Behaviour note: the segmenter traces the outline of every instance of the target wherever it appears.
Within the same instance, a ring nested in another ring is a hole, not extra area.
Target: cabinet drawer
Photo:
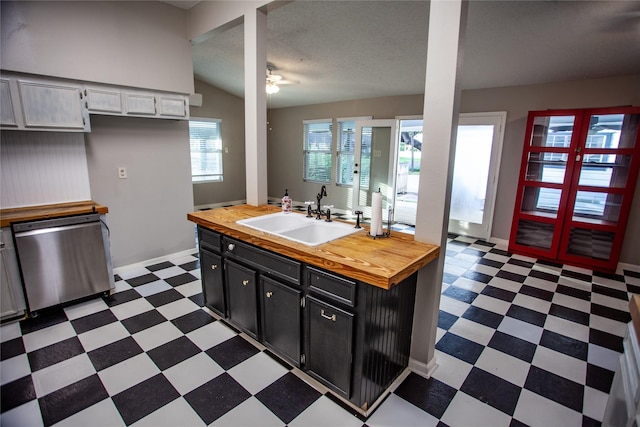
[[[318,294],[353,307],[355,304],[356,282],[312,267],[307,267],[307,273],[309,288],[311,292]]]
[[[221,251],[222,244],[221,240],[221,235],[218,233],[203,227],[198,226],[198,239],[200,247],[219,252]]]
[[[301,267],[301,263],[273,253],[254,247],[236,240],[224,237],[223,241],[223,245],[225,249],[225,255],[233,257],[264,272],[279,278],[285,279],[296,284],[300,284]]]

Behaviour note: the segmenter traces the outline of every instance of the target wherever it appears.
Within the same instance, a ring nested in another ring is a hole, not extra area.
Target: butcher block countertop
[[[86,201],[25,207],[4,209],[0,210],[0,227],[9,227],[11,223],[16,222],[45,219],[72,215],[90,213],[94,211],[94,207],[96,213],[104,214],[108,213],[108,208],[90,200]]]
[[[438,257],[440,252],[439,246],[415,241],[412,235],[392,231],[390,238],[372,238],[367,236],[368,227],[363,227],[362,231],[316,246],[308,246],[237,224],[238,220],[279,212],[279,207],[267,205],[258,206],[239,205],[191,213],[187,215],[188,220],[202,226],[234,238],[283,255],[307,264],[319,267],[385,289],[389,289]],[[302,215],[294,212],[290,215]]]

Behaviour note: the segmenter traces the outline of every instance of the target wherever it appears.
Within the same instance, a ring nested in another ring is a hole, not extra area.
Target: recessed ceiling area
[[[294,1],[268,11],[267,61],[275,66],[273,73],[295,83],[283,85],[278,93],[270,96],[269,105],[274,108],[396,95],[420,94],[424,92],[424,81],[429,1]],[[640,73],[640,1],[471,1],[469,5],[461,82],[462,90],[556,82],[625,75]],[[242,24],[193,45],[194,74],[196,78],[240,97],[244,97],[243,28]]]

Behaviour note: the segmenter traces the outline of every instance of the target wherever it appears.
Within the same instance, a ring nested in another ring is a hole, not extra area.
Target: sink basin
[[[280,212],[237,221],[237,223],[260,231],[268,233],[293,241],[310,246],[316,246],[351,234],[359,231],[363,229],[356,229],[353,225],[335,221],[329,222],[312,218],[308,218],[302,214],[290,213],[287,214]]]

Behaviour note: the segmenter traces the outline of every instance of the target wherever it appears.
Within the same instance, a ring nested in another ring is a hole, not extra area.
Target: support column
[[[246,192],[247,204],[255,206],[266,204],[268,199],[267,188],[267,160],[266,103],[266,92],[265,88],[266,74],[266,56],[267,22],[266,14],[255,8],[244,15],[244,60],[245,82],[245,154],[246,176]]]
[[[435,347],[449,216],[451,185],[452,180],[460,97],[459,80],[461,72],[464,39],[468,3],[464,0],[432,0],[430,4],[423,118],[423,146],[420,171],[415,240],[440,245],[441,251],[440,257],[419,271],[416,297],[411,350],[410,368],[416,373],[429,377],[437,366],[435,358]]]

